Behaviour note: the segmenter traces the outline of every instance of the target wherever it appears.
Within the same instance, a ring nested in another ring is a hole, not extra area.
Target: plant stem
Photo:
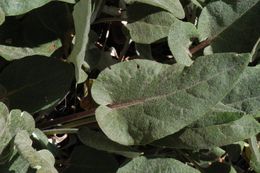
[[[43,130],[43,132],[47,135],[62,134],[68,133],[66,134],[70,133],[68,134],[74,134],[78,132],[78,128],[61,128],[59,129],[60,128],[56,129]]]
[[[207,39],[201,42],[201,43],[190,49],[190,53],[193,54],[194,54],[200,50],[210,45],[212,41],[212,39]]]
[[[39,124],[39,127],[42,129],[48,129],[48,128],[61,125],[65,123],[74,121],[82,119],[88,117],[93,117],[95,114],[95,109],[92,109],[90,110],[77,113],[62,117],[63,118],[59,118],[52,120],[54,121],[49,121]]]

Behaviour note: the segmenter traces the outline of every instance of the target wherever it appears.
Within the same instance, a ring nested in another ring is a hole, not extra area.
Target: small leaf
[[[141,173],[200,173],[197,170],[177,160],[169,158],[162,158],[152,159],[148,159],[144,157],[137,157],[139,158],[135,158],[131,161],[122,167],[118,169],[117,173]]]
[[[90,31],[90,26],[92,11],[92,7],[91,0],[80,0],[74,7],[73,18],[74,18],[76,37],[76,41],[73,49],[69,57],[68,56],[68,61],[73,63],[75,67],[75,69],[76,79],[77,83],[81,83],[85,81],[87,78],[87,74],[82,70],[82,66],[84,62],[85,54],[87,48],[88,40],[89,42],[89,37],[88,35]]]
[[[40,45],[39,46],[34,48],[26,47],[16,47],[12,46],[0,45],[0,56],[9,61],[23,58],[28,56],[39,55],[48,56],[49,58],[54,51],[60,47],[61,47],[61,43],[60,40],[56,40]]]
[[[260,36],[260,24],[259,20],[260,14],[260,1],[256,0],[226,1],[219,0],[217,1],[212,1],[203,9],[199,18],[198,29],[201,35],[201,41],[207,38],[212,41],[211,45],[205,49],[204,53],[208,54],[220,52],[238,52],[238,53],[251,51],[252,48]]]
[[[131,4],[135,2],[137,2],[151,5],[157,7],[159,7],[170,12],[176,17],[181,19],[185,17],[185,14],[182,6],[179,0],[166,0],[162,1],[154,0],[125,0],[126,3]]]
[[[216,54],[208,56],[204,56],[197,59],[190,68],[185,68],[183,71],[183,66],[178,64],[174,65],[166,65],[151,61],[143,60],[135,60],[114,65],[102,71],[92,86],[92,95],[94,100],[101,105],[96,111],[96,118],[100,127],[107,136],[112,140],[124,145],[146,144],[176,132],[200,118],[222,99],[231,90],[246,66],[250,58],[250,54],[241,54],[241,55],[230,53],[225,54]]]
[[[0,103],[0,135],[1,139],[0,146],[0,154],[1,154],[3,150],[8,144],[11,140],[19,131],[24,130],[28,131],[30,134],[35,128],[35,124],[34,120],[32,116],[26,112],[22,112],[19,110],[13,110],[9,112],[6,106],[1,102]]]
[[[131,158],[136,157],[141,155],[141,153],[136,151],[129,147],[124,146],[114,142],[109,139],[103,134],[100,132],[96,132],[91,130],[87,128],[81,128],[78,133],[79,138],[83,144],[96,149],[118,154],[127,157]]]
[[[30,165],[32,168],[37,169],[37,172],[35,173],[57,173],[57,171],[54,167],[55,159],[52,155],[48,150],[42,150],[38,151],[34,150],[31,146],[32,142],[30,139],[29,134],[25,131],[19,131],[15,137],[15,141],[14,141],[18,151],[22,156]]]
[[[194,37],[199,37],[199,34],[196,28],[192,23],[179,21],[176,20],[171,26],[171,28],[169,32],[168,40],[168,44],[172,53],[174,57],[178,64],[179,63],[188,66],[190,66],[193,62],[191,59],[192,56],[189,50],[189,46],[190,46],[192,42],[189,40]]]
[[[160,146],[175,148],[198,149],[206,149],[231,144],[235,142],[241,141],[259,133],[260,131],[260,125],[252,116],[248,115],[242,116],[244,117],[239,118],[239,114],[235,113],[218,113],[214,116],[205,116],[208,122],[203,126],[201,125],[202,122],[199,121],[200,124],[196,124],[195,123],[193,127],[189,127],[178,133],[169,136],[154,143],[155,145]]]
[[[128,23],[126,27],[128,28],[132,40],[138,43],[149,44],[159,40],[167,37],[170,29],[170,27],[175,20],[177,20],[172,14],[164,11],[158,11],[160,12],[153,13],[148,15],[141,19],[131,23]]]
[[[73,67],[69,64],[61,61],[57,59],[40,56],[31,56],[18,60],[14,61],[3,70],[0,74],[0,83],[3,88],[0,94],[0,101],[4,101],[8,103],[9,108],[18,108],[32,113],[49,108],[59,102],[66,94],[70,88],[74,75]]]

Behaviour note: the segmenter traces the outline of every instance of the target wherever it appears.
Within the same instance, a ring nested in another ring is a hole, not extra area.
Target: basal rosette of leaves
[[[34,172],[41,173],[70,172],[86,173],[220,173],[260,172],[260,147],[259,143],[260,125],[260,21],[260,0],[252,0],[129,0],[1,0],[0,5],[0,172],[29,173]]]

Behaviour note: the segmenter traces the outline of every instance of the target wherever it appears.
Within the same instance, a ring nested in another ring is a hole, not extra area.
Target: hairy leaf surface
[[[145,144],[172,134],[176,132],[200,118],[222,99],[231,90],[248,63],[250,58],[250,54],[240,54],[227,53],[225,54],[215,54],[198,58],[191,67],[183,69],[183,66],[177,64],[172,66],[160,64],[152,61],[142,60],[135,60],[118,64],[104,70],[99,76],[92,86],[92,95],[95,101],[101,105],[96,111],[96,118],[100,127],[110,139],[124,145]]]
[[[169,158],[162,158],[152,159],[148,159],[144,157],[137,157],[139,158],[135,158],[131,161],[122,167],[118,169],[117,173],[130,173],[128,172],[135,173],[141,173],[139,172],[146,173],[192,173],[198,173],[200,172],[191,167],[177,160]]]
[[[200,32],[202,41],[207,38],[213,41],[209,48],[205,48],[205,53],[230,52],[249,52],[253,47],[255,43],[260,36],[260,24],[259,20],[260,16],[260,0],[243,0],[239,1],[237,0],[233,1],[223,0],[213,1],[206,6],[203,10],[199,18],[198,29]]]
[[[199,34],[196,28],[192,23],[184,22],[176,20],[171,26],[171,28],[169,32],[168,40],[168,44],[173,55],[176,61],[181,64],[188,66],[190,66],[193,62],[191,58],[192,56],[189,50],[189,46],[190,46],[192,42],[189,40],[194,37],[199,37]]]

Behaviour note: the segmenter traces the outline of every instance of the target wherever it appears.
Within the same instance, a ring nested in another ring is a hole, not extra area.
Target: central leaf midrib
[[[231,66],[231,67],[218,73],[217,73],[209,78],[208,79],[195,82],[196,83],[186,88],[180,89],[173,92],[171,92],[167,94],[162,94],[150,97],[143,98],[139,99],[137,99],[122,103],[114,103],[107,105],[112,109],[122,109],[126,108],[140,104],[144,104],[142,103],[147,102],[163,98],[170,96],[182,91],[190,89],[202,83],[210,80],[218,76],[223,73],[233,70],[236,66]]]

